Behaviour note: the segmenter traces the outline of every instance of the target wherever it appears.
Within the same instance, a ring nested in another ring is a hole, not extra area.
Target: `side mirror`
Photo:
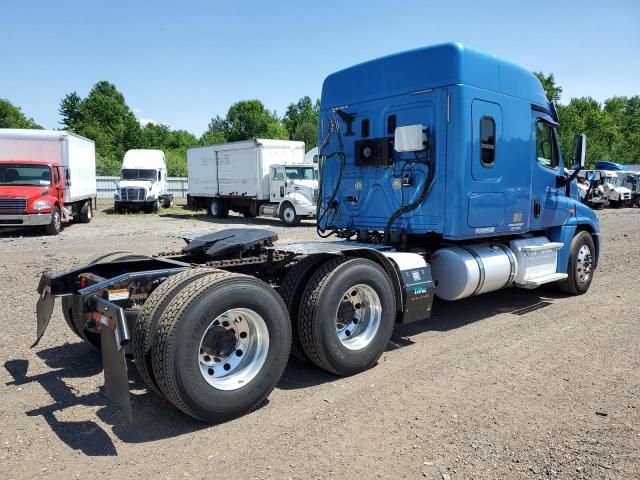
[[[602,172],[598,170],[593,171],[587,172],[586,178],[589,182],[593,182],[595,181],[597,183],[601,182],[601,181],[603,177]]]
[[[586,163],[586,144],[587,138],[585,134],[576,134],[574,139],[574,143],[572,153],[572,157],[571,170],[579,170],[585,167]]]

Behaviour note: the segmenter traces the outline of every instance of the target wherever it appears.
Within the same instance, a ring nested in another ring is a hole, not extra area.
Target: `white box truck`
[[[305,163],[305,142],[278,140],[257,139],[192,148],[187,151],[188,175],[188,204],[193,208],[205,208],[213,218],[226,218],[231,209],[248,217],[262,215],[279,217],[287,226],[299,225],[301,218],[315,218],[318,189],[318,174],[317,165],[313,163]]]
[[[92,217],[92,203],[96,197],[96,171],[95,146],[93,141],[74,134],[62,131],[19,129],[0,129],[0,227],[43,226],[49,234],[58,234],[62,229],[63,223],[74,220],[84,223],[90,222]]]
[[[118,214],[125,210],[144,210],[148,212],[158,211],[160,207],[168,208],[173,202],[173,196],[167,190],[167,171],[164,151],[152,149],[133,149],[126,152],[122,163],[121,174],[114,197],[114,209]]]

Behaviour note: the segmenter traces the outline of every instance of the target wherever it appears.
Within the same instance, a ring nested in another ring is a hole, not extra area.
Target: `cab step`
[[[565,273],[552,273],[545,275],[531,278],[527,278],[525,282],[519,285],[522,288],[529,289],[533,289],[538,287],[544,284],[562,280],[566,279],[569,275]]]

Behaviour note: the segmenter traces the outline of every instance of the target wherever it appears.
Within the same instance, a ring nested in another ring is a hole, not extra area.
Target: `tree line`
[[[262,102],[256,99],[239,101],[230,107],[225,117],[216,116],[212,118],[206,131],[199,137],[185,130],[173,129],[166,125],[153,123],[141,124],[126,102],[123,94],[111,82],[101,81],[96,83],[87,96],[82,99],[75,91],[65,95],[59,106],[61,128],[94,140],[96,145],[98,175],[118,175],[124,152],[134,148],[155,148],[165,151],[169,176],[187,176],[186,151],[191,146],[219,143],[257,138],[287,139],[304,141],[308,150],[317,145],[317,129],[319,114],[319,100],[314,101],[307,95],[288,106],[284,115],[280,117],[277,112],[268,110]],[[591,168],[596,160],[611,160],[623,163],[640,163],[640,95],[631,97],[615,96],[601,103],[590,97],[572,98],[568,104],[560,104],[562,88],[556,84],[554,75],[536,72],[549,99],[556,102],[560,122],[559,139],[565,159],[571,154],[574,133],[586,133],[588,138],[587,163]],[[0,128],[43,128],[8,100],[0,98]]]

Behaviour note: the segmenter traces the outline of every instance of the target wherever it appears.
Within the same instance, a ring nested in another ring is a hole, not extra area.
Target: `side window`
[[[558,154],[555,141],[554,128],[546,122],[538,121],[536,125],[536,151],[538,162],[543,166],[555,169],[558,165]]]
[[[284,167],[275,167],[273,170],[273,180],[280,180],[284,181],[285,179],[285,171]]]
[[[483,166],[488,168],[493,166],[495,163],[495,139],[496,125],[494,119],[491,117],[485,116],[480,119],[480,134],[481,162]]]
[[[59,170],[57,167],[53,167],[53,171],[54,185],[58,185],[59,183],[60,178],[59,177]]]

